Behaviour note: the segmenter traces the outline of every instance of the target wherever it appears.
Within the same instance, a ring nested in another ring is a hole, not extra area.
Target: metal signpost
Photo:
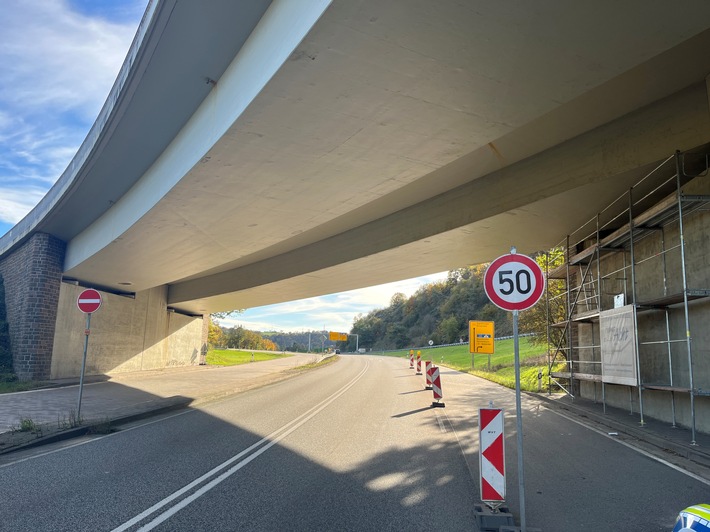
[[[520,368],[518,322],[518,312],[534,306],[540,299],[544,291],[544,277],[540,266],[532,259],[524,255],[518,255],[515,247],[511,247],[511,254],[499,257],[492,262],[487,269],[484,276],[484,287],[487,295],[491,302],[504,310],[513,311],[514,361],[515,365],[518,466],[520,510],[521,531],[526,532],[524,487],[523,442],[520,379]]]
[[[86,289],[77,297],[77,308],[86,314],[86,323],[84,344],[82,365],[80,379],[79,393],[77,411],[77,421],[80,422],[81,418],[81,406],[83,390],[83,384],[87,355],[88,342],[90,331],[90,323],[92,313],[97,311],[101,307],[102,301],[100,293],[93,289]]]
[[[349,336],[356,336],[356,352],[359,352],[359,334],[352,334],[340,332],[330,331],[329,334],[329,341],[338,341],[347,342]]]
[[[347,342],[348,338],[348,334],[346,333],[330,331],[329,334],[329,340],[332,341],[343,341]]]

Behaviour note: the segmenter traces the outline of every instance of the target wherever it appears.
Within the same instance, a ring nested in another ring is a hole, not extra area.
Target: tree
[[[236,310],[227,311],[221,312],[216,312],[211,314],[212,319],[226,319],[243,313],[246,309],[238,309]]]
[[[390,323],[387,327],[387,331],[385,337],[386,346],[393,349],[400,349],[411,345],[407,336],[405,327],[398,323]]]
[[[208,337],[208,342],[212,347],[221,346],[225,345],[226,338],[220,326],[213,321],[211,316],[210,319]]]
[[[359,335],[358,343],[360,347],[377,348],[381,346],[378,342],[384,337],[385,329],[383,321],[378,314],[381,311],[374,311],[365,316],[361,314],[357,315],[354,321],[351,331],[351,335],[348,340],[348,350],[354,350],[355,345],[355,334]]]
[[[225,342],[227,347],[235,349],[250,350],[279,350],[279,347],[272,341],[263,337],[260,333],[248,330],[239,326],[225,330]]]
[[[440,339],[443,343],[448,344],[457,342],[460,337],[460,327],[459,320],[455,316],[451,315],[440,323],[438,329]]]
[[[547,344],[547,338],[548,324],[564,321],[565,317],[564,304],[560,296],[564,293],[564,285],[562,280],[547,279],[547,290],[550,301],[549,309],[543,299],[531,308],[521,312],[519,318],[520,333],[534,333],[533,343],[541,344]],[[553,270],[564,263],[564,248],[558,247],[536,256],[535,259],[544,272]],[[557,339],[551,338],[553,343]],[[551,331],[553,335],[557,332]]]

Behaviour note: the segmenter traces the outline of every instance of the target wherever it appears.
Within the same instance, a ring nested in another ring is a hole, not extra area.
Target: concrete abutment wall
[[[167,310],[167,286],[163,286],[136,293],[130,297],[101,292],[103,301],[101,308],[92,314],[86,368],[86,375],[108,374],[158,369],[200,364],[203,345],[203,318],[188,316]],[[76,299],[84,288],[64,283],[61,286],[51,369],[51,378],[73,377],[80,374],[83,351],[86,316],[76,308]]]
[[[61,282],[66,244],[62,241],[46,233],[37,233],[0,260],[0,273],[4,281],[7,313],[14,369],[20,380],[40,380],[75,377],[80,375],[87,316],[77,308],[77,297],[85,288]],[[167,310],[167,286],[160,286],[128,297],[102,292],[103,306],[92,315],[86,374],[105,374],[193,365],[204,362],[208,325],[208,318],[189,316]]]

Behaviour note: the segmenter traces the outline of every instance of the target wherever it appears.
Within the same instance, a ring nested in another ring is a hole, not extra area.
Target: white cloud
[[[0,69],[3,73],[0,88],[0,99],[14,106],[21,106],[26,109],[51,109],[55,111],[75,108],[88,120],[92,121],[97,114],[119,70],[136,29],[136,24],[117,24],[105,20],[87,17],[71,11],[67,3],[55,0],[39,2],[11,1],[3,4],[3,31],[0,40]]]
[[[0,187],[0,220],[14,224],[21,220],[44,195],[45,190],[37,187],[28,187],[23,189]]]
[[[127,17],[122,6],[117,12],[123,22],[117,23],[98,16],[89,16],[76,12],[66,0],[44,0],[40,3],[20,0],[2,0],[2,30],[0,34],[0,222],[16,223],[37,203],[62,173],[76,152],[107,96],[128,50],[147,0],[132,1],[129,5],[130,12]]]
[[[267,306],[248,309],[242,314],[226,320],[220,320],[220,324],[227,327],[242,326],[250,330],[296,332],[307,330],[336,330],[342,332],[349,331],[357,314],[366,314],[374,309],[387,307],[393,295],[399,292],[411,297],[422,285],[446,279],[447,271],[437,274],[330,295]]]

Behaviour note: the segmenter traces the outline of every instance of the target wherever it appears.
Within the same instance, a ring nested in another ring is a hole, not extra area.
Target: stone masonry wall
[[[23,380],[40,380],[49,378],[63,261],[66,247],[64,242],[46,233],[37,233],[17,249],[0,260],[0,273],[3,277],[6,291],[6,304],[15,373]]]

